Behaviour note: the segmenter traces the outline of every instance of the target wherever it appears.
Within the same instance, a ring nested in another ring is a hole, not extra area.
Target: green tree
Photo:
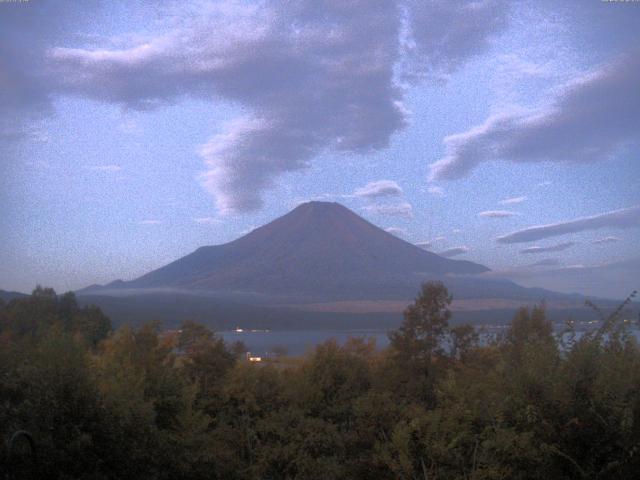
[[[451,356],[462,361],[466,361],[472,350],[478,346],[479,336],[473,325],[463,324],[455,326],[450,329],[451,341]]]
[[[433,393],[437,378],[437,370],[444,365],[443,351],[441,346],[448,332],[448,324],[451,314],[449,306],[453,300],[442,282],[427,282],[422,285],[420,294],[410,306],[404,311],[404,319],[399,329],[390,333],[390,357],[392,361],[389,365],[390,369],[386,373],[393,381],[388,387],[395,389],[404,396],[415,398],[432,405],[435,400]]]
[[[448,331],[448,323],[451,317],[449,307],[452,301],[447,289],[442,282],[427,282],[422,285],[420,294],[410,306],[404,311],[404,320],[400,328],[389,335],[391,348],[399,355],[405,357],[408,362],[415,361],[428,363],[433,353],[441,353],[441,343]]]

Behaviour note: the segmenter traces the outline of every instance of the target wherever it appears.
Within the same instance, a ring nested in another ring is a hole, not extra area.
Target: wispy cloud
[[[551,237],[584,231],[601,229],[602,228],[631,228],[640,226],[640,205],[630,207],[592,216],[575,219],[570,221],[531,227],[516,231],[506,235],[497,238],[498,243],[516,243],[533,241]]]
[[[395,205],[371,205],[363,207],[363,211],[372,213],[380,215],[401,217],[408,218],[413,218],[413,213],[411,204],[405,202]]]
[[[399,185],[394,181],[388,180],[381,180],[379,181],[371,182],[363,187],[356,189],[353,195],[357,197],[366,198],[376,198],[402,195],[403,192]]]
[[[594,240],[592,243],[595,244],[603,244],[614,243],[620,241],[620,238],[613,236],[608,236],[603,238]]]
[[[393,235],[400,237],[406,236],[408,234],[407,233],[406,229],[397,227],[389,227],[385,229],[385,231]]]
[[[550,267],[557,267],[563,265],[559,258],[546,258],[535,262],[522,265],[517,265],[506,268],[494,270],[480,274],[484,277],[509,277],[513,278],[528,277],[541,274],[541,272],[548,271]]]
[[[158,225],[164,223],[160,220],[156,219],[146,219],[139,222],[137,222],[141,225]]]
[[[533,254],[549,252],[557,252],[566,250],[576,245],[576,242],[566,242],[544,247],[536,246],[529,247],[519,251],[524,254]]]
[[[488,218],[505,218],[512,217],[518,215],[517,213],[511,211],[501,210],[492,210],[490,211],[485,211],[478,213],[478,216]]]
[[[461,247],[457,247],[451,248],[437,253],[441,256],[444,257],[451,257],[461,255],[467,253],[472,250],[468,247],[464,246],[459,246]]]
[[[499,202],[499,204],[504,205],[506,205],[519,204],[523,202],[528,198],[525,196],[520,196],[518,197],[514,197],[505,199]]]
[[[628,142],[637,141],[640,130],[640,110],[637,100],[637,87],[640,83],[640,50],[635,50],[587,74],[577,77],[556,90],[556,96],[550,104],[534,109],[515,108],[492,115],[483,124],[476,126],[465,132],[448,136],[444,140],[447,155],[430,166],[430,177],[432,181],[451,180],[465,177],[480,164],[487,161],[502,160],[517,162],[540,162],[545,161],[579,163],[608,159]],[[610,92],[617,92],[613,99]]]
[[[197,218],[192,219],[198,224],[203,225],[207,225],[218,224],[220,223],[220,219],[213,217],[201,217]]]
[[[85,166],[84,169],[99,172],[106,172],[110,173],[117,172],[122,170],[122,167],[119,165],[111,164],[109,165],[99,165]]]
[[[130,135],[137,135],[142,133],[142,129],[139,123],[135,119],[131,118],[123,118],[123,119],[118,126],[118,130],[123,133]]]
[[[250,226],[240,232],[240,235],[246,235],[250,233],[259,227],[256,225],[250,225]]]
[[[557,258],[545,258],[547,259],[542,259],[533,263],[525,266],[530,267],[535,267],[552,266],[556,266],[561,265],[562,262]]]
[[[500,73],[508,78],[537,77],[547,77],[552,73],[551,68],[548,64],[541,64],[532,62],[514,54],[505,54],[498,56]]]
[[[442,187],[438,186],[432,186],[434,185],[427,187],[427,190],[431,195],[436,196],[444,196],[444,190]]]
[[[430,240],[417,243],[415,244],[418,246],[425,249],[431,249],[435,244],[445,242],[447,240],[445,236],[439,236]]]

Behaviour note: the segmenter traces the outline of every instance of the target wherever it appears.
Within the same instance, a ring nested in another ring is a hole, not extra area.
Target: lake
[[[275,350],[279,348],[286,348],[286,354],[295,356],[303,354],[311,350],[317,345],[333,338],[340,344],[344,344],[349,337],[374,338],[378,348],[384,348],[389,345],[388,330],[382,329],[356,329],[352,330],[340,329],[327,329],[323,330],[245,330],[239,331],[235,330],[218,332],[226,342],[231,343],[242,340],[252,355],[261,356],[269,356]],[[487,341],[505,330],[506,326],[502,325],[498,326],[485,325],[479,330],[481,341]],[[633,329],[634,336],[640,339],[640,333],[639,329]],[[565,327],[556,324],[556,333]]]
[[[350,337],[359,337],[374,338],[378,347],[383,348],[387,346],[389,342],[386,330],[287,330],[257,331],[245,330],[240,332],[234,330],[218,332],[228,343],[242,341],[253,355],[265,356],[277,348],[285,348],[288,355],[301,355],[312,349],[317,345],[335,337],[338,343],[342,344]]]

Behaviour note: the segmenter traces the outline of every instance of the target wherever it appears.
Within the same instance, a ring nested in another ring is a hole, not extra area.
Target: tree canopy
[[[114,329],[98,307],[80,307],[73,294],[56,295],[53,290],[38,287],[31,297],[0,304],[0,437],[0,477],[10,473],[26,478],[77,479],[474,479],[633,479],[640,470],[640,348],[622,318],[621,310],[604,319],[607,332],[555,332],[542,306],[519,309],[505,334],[483,342],[472,325],[449,325],[451,297],[441,283],[426,283],[405,313],[402,325],[390,334],[390,347],[381,350],[369,339],[353,338],[343,344],[329,340],[302,358],[288,358],[283,351],[272,361],[256,365],[245,360],[242,346],[229,345],[204,325],[186,321],[178,331],[163,331],[158,323]],[[35,460],[16,447],[10,453],[8,443],[15,431],[28,431],[38,451]]]

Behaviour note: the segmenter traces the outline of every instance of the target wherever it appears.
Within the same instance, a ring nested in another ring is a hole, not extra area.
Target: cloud
[[[112,172],[110,173],[121,171],[122,167],[118,165],[96,165],[83,167],[87,170],[90,170],[100,172]]]
[[[91,18],[98,2],[91,0],[79,3],[73,2],[60,2],[53,0],[42,0],[26,5],[19,5],[0,2],[0,83],[0,155],[8,155],[18,142],[28,140],[41,140],[39,133],[32,128],[34,124],[53,111],[52,94],[56,87],[56,79],[52,78],[48,69],[47,49],[51,42],[59,42],[68,35],[70,30],[74,31],[85,21]]]
[[[601,229],[602,228],[617,228],[621,229],[637,227],[640,226],[640,205],[636,205],[628,208],[617,210],[594,216],[580,218],[570,221],[551,224],[529,227],[497,238],[498,243],[517,243],[533,241],[551,237],[584,231]]]
[[[245,118],[227,123],[226,132],[215,136],[199,150],[209,169],[202,177],[202,182],[206,189],[215,196],[221,214],[255,211],[263,205],[261,192],[274,187],[276,178],[282,173],[308,167],[315,150],[303,137],[307,135],[294,125],[284,126],[265,119],[251,118]]]
[[[406,229],[401,228],[397,227],[390,227],[385,229],[385,231],[391,234],[399,237],[406,236],[407,232]]]
[[[576,245],[576,242],[567,242],[545,247],[535,246],[526,248],[520,251],[521,254],[533,254],[549,252],[557,252],[566,250]]]
[[[429,193],[435,196],[444,196],[444,190],[442,187],[436,186],[429,186],[427,189]]]
[[[518,197],[514,197],[505,199],[499,202],[499,204],[504,205],[506,205],[519,204],[523,202],[528,198],[525,196],[520,196]]]
[[[486,277],[495,277],[500,278],[504,277],[515,278],[527,278],[536,275],[538,275],[545,271],[550,270],[545,267],[556,267],[562,265],[562,262],[557,258],[546,258],[532,263],[521,265],[516,265],[508,268],[481,273],[481,276]]]
[[[367,206],[363,208],[364,211],[369,212],[380,215],[393,216],[408,218],[413,218],[413,213],[411,204],[405,202],[395,205],[373,205]]]
[[[410,59],[408,75],[443,77],[461,65],[464,60],[485,50],[495,33],[499,32],[507,25],[508,3],[502,0],[483,0],[471,2],[460,2],[409,0],[405,4],[411,11],[408,24],[414,42],[408,49]]]
[[[243,236],[248,234],[255,230],[255,229],[259,227],[256,225],[250,225],[250,226],[240,232],[240,235]]]
[[[527,265],[527,267],[531,267],[552,266],[556,266],[561,265],[561,261],[557,258],[545,258],[547,259],[542,259],[538,261],[531,264]]]
[[[603,244],[619,242],[620,238],[613,236],[608,236],[603,238],[595,240],[591,243],[596,244]]]
[[[216,224],[220,223],[220,220],[214,217],[202,217],[198,218],[194,218],[193,220],[197,223],[201,225],[209,225]]]
[[[501,76],[516,79],[521,79],[524,77],[550,77],[553,72],[553,70],[549,63],[536,63],[526,59],[516,54],[502,54],[497,57],[499,61],[497,69],[501,72]]]
[[[57,92],[82,96],[144,111],[191,96],[213,103],[221,99],[240,106],[246,114],[231,121],[199,149],[206,167],[201,183],[214,197],[222,213],[248,212],[262,207],[264,192],[275,187],[281,174],[308,169],[321,152],[365,154],[387,147],[393,134],[407,125],[407,112],[403,105],[405,91],[398,78],[411,81],[450,73],[471,57],[485,51],[491,38],[505,27],[508,3],[500,0],[461,2],[399,0],[373,3],[363,0],[348,2],[285,1],[245,2],[231,0],[222,2],[198,2],[192,5],[181,4],[157,35],[132,35],[123,47],[70,48],[71,41],[50,50],[48,61]]]
[[[478,216],[488,218],[503,218],[512,217],[518,215],[517,213],[511,211],[501,210],[495,210],[493,211],[485,211],[478,213]]]
[[[451,257],[456,256],[467,253],[471,250],[469,248],[465,246],[460,246],[462,247],[457,247],[448,249],[437,253],[441,256],[444,257]]]
[[[157,225],[162,224],[162,221],[157,219],[147,219],[140,221],[139,224],[144,225]]]
[[[119,131],[125,134],[132,135],[136,135],[141,133],[142,129],[139,123],[135,119],[131,118],[124,118],[117,127]]]
[[[395,181],[387,180],[381,180],[379,181],[371,182],[364,186],[355,190],[354,196],[364,198],[375,198],[402,195],[403,191]]]
[[[602,298],[625,298],[632,290],[637,289],[637,280],[640,273],[640,257],[620,261],[606,262],[594,265],[572,265],[556,268],[533,268],[521,267],[489,275],[509,278],[524,286],[531,287],[538,287],[543,286],[549,289],[568,293],[577,292]]]
[[[552,102],[534,110],[522,109],[501,112],[491,116],[481,125],[476,126],[465,132],[449,136],[444,139],[447,155],[430,166],[430,180],[435,181],[459,179],[467,175],[482,162],[497,160],[517,162],[533,162],[550,161],[570,163],[580,163],[608,159],[626,145],[640,140],[640,97],[637,93],[637,86],[640,82],[640,48],[616,59],[594,71],[576,78],[557,90]]]
[[[429,249],[436,243],[440,242],[444,242],[446,241],[446,237],[442,236],[438,236],[429,241],[425,241],[420,243],[416,243],[416,245],[420,247],[420,248]]]

